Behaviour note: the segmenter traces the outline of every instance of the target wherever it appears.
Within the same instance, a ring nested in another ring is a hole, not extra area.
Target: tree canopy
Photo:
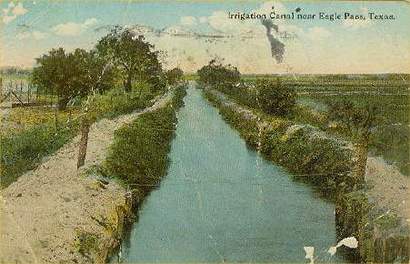
[[[158,52],[154,50],[154,45],[148,43],[142,35],[137,35],[129,29],[125,29],[120,27],[115,27],[97,43],[96,48],[99,53],[113,63],[113,65],[117,66],[121,73],[125,91],[130,92],[132,89],[132,84],[134,80],[146,81],[153,85],[154,89],[160,89],[162,85],[165,86],[162,71],[162,66],[158,59]]]
[[[56,94],[58,98],[58,106],[59,110],[65,109],[69,101],[76,96],[83,96],[89,93],[90,90],[101,91],[107,89],[113,85],[113,68],[95,51],[86,51],[82,49],[77,49],[69,54],[62,48],[52,49],[52,50],[36,59],[37,65],[33,70],[32,79],[33,83],[44,89]]]
[[[296,95],[295,90],[291,88],[286,86],[281,83],[280,79],[275,80],[269,79],[261,79],[256,82],[257,98],[259,106],[266,113],[280,116],[284,116],[291,113],[293,109],[296,104]]]
[[[225,65],[215,60],[211,60],[208,65],[204,66],[200,69],[197,72],[199,76],[199,83],[203,85],[220,86],[231,86],[235,85],[240,82],[240,73],[237,68],[231,65],[232,64]]]
[[[179,68],[177,67],[167,71],[166,72],[165,74],[167,79],[168,84],[173,85],[177,83],[182,80],[183,76],[183,71]]]

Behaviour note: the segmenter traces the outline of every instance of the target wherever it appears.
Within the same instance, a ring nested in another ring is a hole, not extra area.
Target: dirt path
[[[159,108],[169,101],[171,96],[167,95],[156,100],[155,104],[143,111],[121,116],[113,120],[103,119],[93,125],[90,130],[85,166],[78,172],[76,167],[79,139],[79,135],[71,142],[62,147],[59,151],[45,160],[38,168],[23,175],[15,182],[1,192],[0,199],[0,263],[89,263],[90,259],[79,253],[78,246],[74,241],[79,232],[89,232],[95,234],[106,234],[106,229],[98,223],[98,219],[117,221],[119,219],[110,219],[117,206],[122,206],[126,204],[126,190],[114,181],[104,186],[95,177],[85,177],[81,172],[105,160],[109,146],[112,142],[115,130],[137,118],[140,114]]]
[[[366,181],[372,188],[368,191],[369,197],[377,206],[383,209],[385,214],[390,212],[395,213],[406,221],[409,226],[410,224],[410,177],[403,176],[398,169],[391,165],[389,165],[381,158],[369,157],[368,159],[366,173]]]

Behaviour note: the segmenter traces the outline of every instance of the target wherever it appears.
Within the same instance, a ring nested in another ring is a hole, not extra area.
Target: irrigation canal
[[[239,137],[238,133],[223,121],[216,108],[210,105],[202,95],[201,90],[190,87],[184,100],[185,105],[178,114],[178,124],[170,155],[171,161],[168,174],[163,180],[160,187],[151,193],[140,210],[138,220],[133,226],[129,237],[122,245],[122,261],[126,263],[147,262],[279,262],[306,263],[304,246],[314,246],[317,259],[327,262],[341,261],[327,253],[328,248],[336,243],[334,212],[334,205],[319,198],[309,186],[292,181],[290,176],[285,170],[265,160],[256,152],[247,148],[244,140]]]

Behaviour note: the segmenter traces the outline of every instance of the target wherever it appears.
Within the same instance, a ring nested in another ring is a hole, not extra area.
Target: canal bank
[[[334,205],[322,199],[306,184],[292,181],[288,172],[261,157],[258,153],[250,149],[236,131],[223,121],[217,110],[203,98],[201,90],[190,88],[185,99],[185,106],[178,112],[178,124],[175,138],[172,143],[170,156],[170,165],[167,176],[161,181],[161,186],[150,194],[140,209],[138,220],[133,226],[129,237],[123,241],[121,255],[124,263],[153,262],[284,262],[305,263],[305,254],[304,247],[314,247],[317,260],[328,262],[340,261],[340,258],[328,254],[327,250],[336,243]]]
[[[102,119],[91,126],[89,134],[85,164],[81,170],[77,170],[77,158],[80,136],[76,137],[54,154],[44,159],[42,163],[35,169],[26,173],[6,188],[1,190],[0,197],[0,263],[104,263],[112,248],[118,245],[122,234],[124,221],[132,214],[129,192],[116,180],[104,178],[97,174],[95,169],[105,161],[116,130],[133,122],[146,113],[160,109],[170,102],[172,92],[156,98],[153,105],[143,110],[120,116],[114,119]]]
[[[351,144],[331,137],[314,127],[302,124],[296,124],[286,119],[264,115],[234,102],[218,91],[207,89],[205,95],[219,110],[224,119],[236,129],[251,147],[258,149],[270,160],[285,167],[297,174],[294,178],[311,184],[319,189],[321,193],[333,200],[336,205],[336,217],[337,235],[339,239],[354,236],[358,241],[359,247],[346,253],[352,262],[388,263],[395,262],[408,263],[410,252],[410,239],[408,210],[402,208],[409,200],[408,191],[409,181],[395,169],[380,162],[376,163],[374,158],[369,158],[367,163],[366,182],[364,186],[356,185],[357,181],[351,171],[355,164],[355,154]]]

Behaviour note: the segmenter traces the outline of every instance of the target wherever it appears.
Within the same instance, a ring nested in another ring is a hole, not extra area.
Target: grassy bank
[[[261,102],[257,82],[262,77],[280,82],[283,86],[291,88],[296,92],[297,105],[287,117],[294,122],[313,125],[328,133],[352,142],[352,135],[344,129],[342,125],[329,118],[331,114],[331,106],[344,101],[348,101],[359,107],[376,107],[378,115],[369,144],[369,151],[372,156],[380,156],[390,164],[394,165],[405,175],[410,175],[410,120],[408,114],[410,110],[409,75],[366,75],[348,76],[344,75],[314,76],[242,76],[240,85],[233,87],[217,85],[213,88],[222,92],[242,105],[255,109],[261,108]]]
[[[19,109],[10,109],[11,113],[1,126],[6,126],[9,121],[9,125],[2,131],[0,141],[0,156],[1,188],[5,188],[13,182],[26,171],[33,169],[40,163],[43,158],[55,152],[78,134],[79,124],[79,118],[82,113],[78,107],[73,107],[71,111],[59,112],[55,115],[54,109],[44,108],[35,108],[35,111],[29,108]],[[103,118],[114,118],[120,115],[129,113],[136,110],[144,108],[152,104],[151,100],[157,95],[148,91],[127,93],[115,89],[102,95],[97,95],[94,102],[93,113],[97,120]]]
[[[268,159],[278,164],[283,166],[293,173],[295,178],[312,184],[318,187],[321,192],[328,197],[334,198],[339,191],[350,189],[349,181],[352,180],[350,173],[352,152],[348,147],[346,142],[336,140],[327,136],[322,132],[314,127],[307,125],[296,124],[288,119],[270,116],[249,108],[239,107],[238,105],[224,102],[219,95],[207,89],[204,93],[208,100],[218,107],[221,114],[226,121],[237,130],[250,146],[259,150]]]
[[[134,200],[138,206],[143,199],[148,195],[150,191],[158,186],[161,180],[166,174],[168,168],[169,162],[168,154],[170,150],[172,138],[174,137],[177,122],[176,113],[179,108],[183,105],[183,98],[186,93],[184,85],[175,89],[172,101],[168,103],[163,107],[157,110],[145,113],[140,116],[132,123],[120,129],[116,132],[113,144],[110,153],[102,170],[103,174],[112,177],[116,178],[130,190],[132,191]]]
[[[286,168],[293,173],[295,178],[300,179],[317,187],[325,195],[335,201],[336,209],[336,224],[338,240],[353,236],[359,241],[359,248],[346,251],[346,257],[355,263],[369,262],[376,263],[390,263],[395,262],[408,263],[409,259],[410,232],[405,219],[397,217],[395,213],[380,206],[369,200],[366,188],[353,188],[355,180],[350,172],[353,165],[352,157],[353,151],[346,142],[330,137],[319,129],[309,125],[297,123],[289,119],[276,117],[233,103],[222,94],[211,90],[204,90],[205,95],[219,110],[224,119],[237,130],[250,146],[260,151],[268,159]]]
[[[336,220],[337,234],[338,238],[343,238],[351,236],[356,237],[359,243],[359,247],[350,251],[346,256],[354,263],[408,263],[410,259],[410,253],[409,249],[410,241],[410,231],[405,219],[398,217],[394,212],[381,207],[369,200],[366,190],[362,189],[344,194],[340,196],[336,203]]]
[[[348,92],[346,88],[342,89],[336,89],[339,87],[328,87],[321,89],[312,89],[306,92],[299,92],[298,97],[300,104],[295,119],[321,127],[324,131],[349,139],[346,135],[326,118],[329,112],[328,105],[338,102],[345,101],[353,102],[356,105],[367,105],[379,107],[380,116],[375,127],[370,145],[370,154],[374,156],[382,156],[385,160],[399,168],[403,174],[409,175],[410,171],[410,121],[409,116],[410,106],[409,93],[406,87],[391,87],[387,81],[386,86],[375,88],[352,87]]]

